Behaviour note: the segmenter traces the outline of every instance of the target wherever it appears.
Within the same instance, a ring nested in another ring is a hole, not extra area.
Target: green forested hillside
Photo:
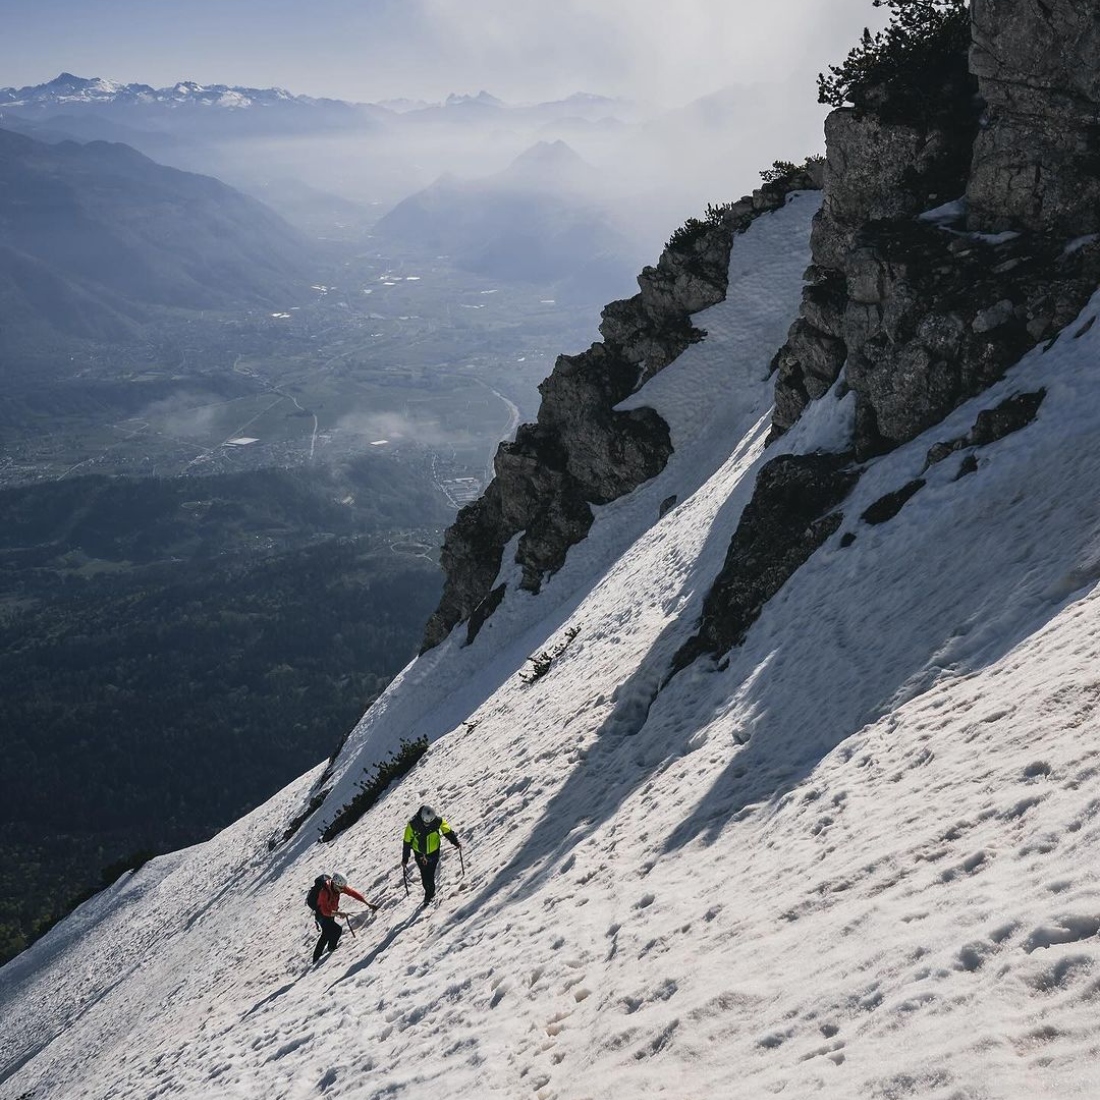
[[[163,851],[204,838],[328,755],[369,703],[416,650],[423,624],[439,596],[442,579],[429,553],[450,513],[440,497],[397,463],[374,460],[351,472],[263,471],[223,478],[131,481],[89,478],[0,492],[0,860],[0,958],[7,957],[84,890],[99,884],[102,868],[141,850]]]

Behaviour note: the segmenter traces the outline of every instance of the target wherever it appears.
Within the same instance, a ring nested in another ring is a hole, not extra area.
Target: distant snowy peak
[[[41,88],[48,89],[57,96],[85,97],[89,99],[94,99],[114,96],[123,90],[124,86],[120,83],[99,78],[86,79],[64,72]]]
[[[642,113],[647,113],[648,109],[634,101],[589,93],[579,92],[559,100],[538,104],[539,109],[572,116],[593,119],[612,115],[629,118]]]
[[[153,93],[153,89],[144,85],[126,85],[96,77],[90,79],[63,72],[53,80],[45,84],[20,88],[0,88],[0,104],[12,106],[65,105],[84,103],[90,104],[116,101],[121,97],[132,98]]]
[[[562,104],[583,108],[592,107],[613,107],[625,101],[591,93],[577,92],[558,102]]]
[[[374,106],[396,114],[403,114],[426,109],[436,105],[424,100],[401,97],[391,99],[379,100]]]

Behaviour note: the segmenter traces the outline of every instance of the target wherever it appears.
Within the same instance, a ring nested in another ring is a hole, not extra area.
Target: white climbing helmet
[[[421,819],[425,824],[429,824],[437,818],[435,812],[429,805],[423,805],[418,812]]]
[[[332,885],[339,890],[341,890],[347,886],[347,879],[342,873],[334,873],[331,878]]]

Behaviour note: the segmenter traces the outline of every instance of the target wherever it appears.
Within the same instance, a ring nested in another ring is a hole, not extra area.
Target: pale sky
[[[869,0],[792,0],[770,5],[751,0],[408,0],[197,0],[166,4],[150,0],[15,0],[7,6],[0,56],[0,87],[44,83],[65,70],[81,76],[166,86],[183,79],[258,87],[280,86],[295,93],[363,101],[400,97],[438,99],[451,92],[472,93],[484,89],[512,102],[549,99],[579,91],[629,96],[675,106],[728,85],[783,79],[795,71],[811,75],[844,57],[866,24],[881,25],[882,17]]]

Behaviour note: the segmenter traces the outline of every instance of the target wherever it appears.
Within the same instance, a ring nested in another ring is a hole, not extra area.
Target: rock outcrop
[[[773,439],[792,427],[809,403],[825,395],[848,364],[848,384],[856,391],[860,431],[854,447],[860,454],[882,449],[942,417],[942,397],[934,396],[908,418],[905,412],[915,379],[946,353],[942,336],[929,348],[917,336],[917,316],[927,315],[926,305],[909,287],[914,275],[925,266],[903,248],[890,248],[886,242],[894,227],[913,227],[916,215],[963,195],[978,120],[976,106],[967,102],[967,89],[951,79],[929,93],[935,103],[909,122],[898,119],[894,110],[881,115],[871,108],[834,110],[826,121],[825,195],[811,235],[812,262],[802,310],[774,361],[777,371]],[[898,394],[880,395],[874,387],[885,378]],[[934,229],[924,247],[935,251]]]
[[[778,356],[773,438],[782,434],[840,378],[856,395],[855,455],[864,458],[890,450],[937,423],[953,408],[993,384],[1026,350],[1072,320],[1096,285],[1100,262],[1095,242],[1067,250],[1068,238],[1093,231],[1100,216],[1096,163],[1089,160],[1096,135],[1099,37],[1096,4],[1021,5],[982,0],[974,4],[975,40],[971,56],[979,96],[949,79],[920,118],[906,121],[870,108],[834,110],[827,122],[825,198],[812,235],[813,262],[800,314]],[[990,236],[985,230],[1015,229],[1017,236]]]
[[[603,340],[578,356],[560,355],[550,376],[541,385],[542,402],[536,423],[521,425],[514,441],[500,445],[495,460],[495,477],[481,498],[461,511],[446,536],[441,560],[447,577],[441,603],[426,627],[423,650],[438,644],[459,622],[468,621],[467,640],[471,640],[504,596],[503,584],[494,588],[506,545],[519,534],[515,560],[521,568],[521,587],[537,592],[546,576],[560,568],[570,547],[585,537],[593,519],[590,505],[608,503],[661,472],[673,449],[667,426],[651,408],[615,411],[616,406],[705,334],[692,324],[692,315],[722,300],[727,288],[729,259],[735,238],[759,215],[781,207],[790,191],[820,187],[811,167],[766,184],[750,197],[710,212],[706,221],[693,219],[673,236],[656,266],[646,267],[638,278],[639,294],[604,308],[600,330]]]
[[[680,670],[705,653],[720,654],[743,641],[750,626],[758,618],[765,604],[843,522],[843,514],[836,510],[861,475],[845,455],[781,455],[764,466],[759,473],[752,499],[746,506],[720,572],[706,598],[697,634],[680,649],[673,661],[673,672]]]

